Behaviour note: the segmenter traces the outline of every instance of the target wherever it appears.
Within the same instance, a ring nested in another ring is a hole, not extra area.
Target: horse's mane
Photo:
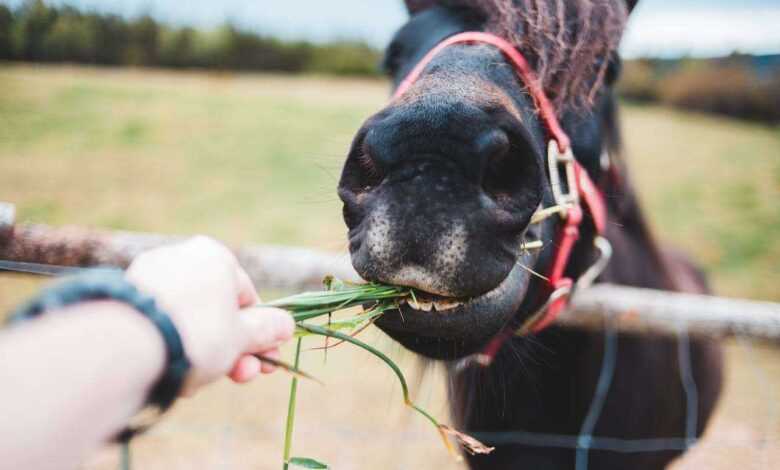
[[[559,110],[588,107],[593,103],[604,81],[610,60],[616,52],[628,18],[628,9],[624,1],[612,0],[441,0],[440,4],[453,8],[465,10],[480,17],[485,23],[486,29],[512,42],[530,61],[547,93]]]

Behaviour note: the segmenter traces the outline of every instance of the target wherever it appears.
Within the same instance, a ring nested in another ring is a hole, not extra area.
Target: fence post
[[[0,241],[8,238],[10,233],[13,229],[15,222],[16,210],[13,204],[0,201]]]

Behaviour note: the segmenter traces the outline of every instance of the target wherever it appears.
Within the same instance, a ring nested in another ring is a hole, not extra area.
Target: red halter
[[[602,195],[587,173],[575,159],[571,150],[570,139],[560,125],[553,106],[528,62],[515,46],[501,37],[483,32],[464,32],[447,38],[429,51],[400,84],[392,99],[400,98],[420,77],[424,70],[437,55],[447,47],[457,44],[489,44],[500,50],[514,67],[520,79],[526,86],[550,135],[551,140],[548,150],[549,173],[556,203],[566,208],[561,212],[565,221],[558,237],[556,251],[549,276],[550,298],[545,310],[530,319],[532,323],[524,325],[523,332],[538,332],[549,326],[567,305],[575,281],[563,276],[575,243],[579,237],[579,226],[583,218],[583,210],[580,202],[584,200],[598,235],[603,235],[606,225],[606,210]],[[492,359],[506,340],[516,333],[511,329],[501,333],[491,342],[483,353],[483,361]],[[565,168],[569,194],[563,193],[558,168],[560,164]]]

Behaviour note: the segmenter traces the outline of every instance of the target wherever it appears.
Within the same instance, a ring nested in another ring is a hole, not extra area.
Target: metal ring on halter
[[[605,237],[599,235],[594,238],[594,246],[598,252],[598,257],[594,263],[580,276],[575,285],[575,291],[581,289],[586,288],[593,284],[600,274],[604,271],[610,260],[613,252],[611,244]]]
[[[562,298],[571,295],[579,289],[589,287],[604,270],[610,261],[613,252],[611,244],[605,237],[599,235],[594,238],[594,246],[598,252],[598,256],[595,262],[580,277],[574,286],[566,285],[554,290],[545,303],[514,332],[514,336],[525,336],[532,332],[535,326],[543,317],[553,303]],[[493,357],[483,353],[476,353],[461,359],[453,364],[455,372],[459,373],[472,365],[488,366],[492,363]]]
[[[580,277],[574,287],[567,285],[561,287],[552,292],[547,301],[514,332],[514,336],[526,336],[533,330],[535,325],[542,319],[547,311],[553,303],[562,298],[573,294],[576,290],[589,287],[604,270],[610,261],[613,252],[611,244],[605,237],[599,235],[594,238],[594,246],[598,252],[598,256],[595,262]],[[456,362],[453,369],[458,373],[472,365],[480,365],[484,367],[488,366],[492,361],[492,357],[483,353],[478,353],[466,357]]]
[[[539,320],[545,315],[551,304],[558,300],[571,294],[572,292],[572,287],[568,285],[556,288],[542,306],[532,315],[527,319],[523,323],[515,332],[515,336],[524,336],[531,332]]]
[[[573,294],[576,290],[590,286],[604,270],[608,264],[612,254],[612,248],[610,243],[604,236],[596,236],[594,239],[594,245],[598,252],[598,257],[594,263],[580,277],[574,287],[566,285],[559,288],[554,291],[543,305],[530,317],[529,317],[515,333],[516,336],[522,336],[526,335],[533,330],[534,326],[544,315],[549,308],[551,304],[563,297]]]
[[[545,303],[514,332],[514,336],[525,336],[532,331],[534,327],[544,316],[551,304],[560,299],[572,293],[572,285],[566,285],[554,290]],[[489,366],[495,358],[491,355],[483,352],[470,355],[461,359],[454,364],[455,373],[459,373],[471,365],[478,365],[484,367]]]
[[[610,152],[605,147],[601,153],[599,163],[600,161],[600,167],[603,172],[608,172],[612,165],[612,160]]]
[[[565,153],[561,153],[558,145],[555,140],[551,140],[548,145],[548,167],[551,187],[556,205],[567,206],[579,204],[579,199],[577,179],[575,168],[575,158],[571,149],[567,149]],[[565,193],[562,186],[561,175],[558,166],[563,164],[568,187]]]

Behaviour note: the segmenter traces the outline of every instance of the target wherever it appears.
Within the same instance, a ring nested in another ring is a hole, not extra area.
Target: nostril
[[[496,159],[500,160],[504,158],[510,149],[510,143],[509,138],[504,131],[496,129],[484,133],[479,136],[476,141],[476,153],[486,164],[489,160]]]
[[[377,132],[376,127],[371,127],[365,134],[357,147],[356,160],[358,164],[362,169],[367,186],[373,187],[379,185],[384,178],[387,166],[383,152],[383,146],[380,140],[377,139]]]
[[[374,151],[367,138],[370,132],[366,131],[361,131],[353,142],[351,149],[344,167],[342,171],[340,186],[354,193],[365,193],[370,191],[380,184],[384,178],[383,172],[376,159]]]
[[[481,134],[475,141],[475,153],[480,163],[480,175],[479,182],[483,181],[490,167],[500,165],[509,152],[511,146],[508,135],[503,131],[496,129]]]
[[[484,192],[505,209],[513,212],[517,211],[524,212],[533,208],[537,205],[541,196],[540,186],[541,182],[538,165],[535,160],[535,153],[526,140],[519,138],[510,138],[508,133],[499,130],[487,133],[480,138],[481,151],[480,156],[483,160],[483,169],[481,183]]]
[[[376,184],[381,180],[380,171],[371,153],[367,149],[363,148],[356,156],[357,162],[365,174],[366,180],[366,184],[372,186]]]
[[[359,225],[363,218],[362,210],[353,204],[345,203],[342,208],[342,213],[345,223],[350,230]]]
[[[379,163],[379,158],[382,156],[379,150],[381,147],[377,142],[377,133],[374,127],[367,130],[361,141],[359,146],[360,154],[365,157],[369,157],[371,159],[371,163],[375,168]]]

